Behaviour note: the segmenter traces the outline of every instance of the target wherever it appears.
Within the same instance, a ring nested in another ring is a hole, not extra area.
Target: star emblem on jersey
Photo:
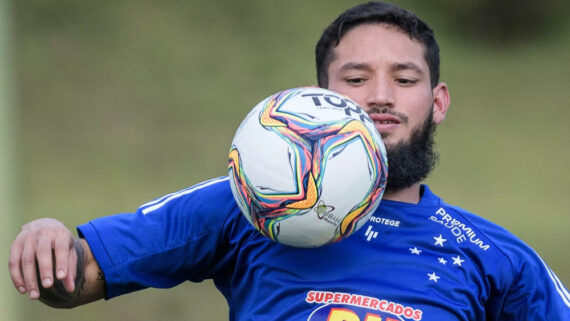
[[[444,238],[443,238],[441,234],[437,237],[433,237],[435,241],[434,245],[438,245],[442,247],[444,246],[444,242],[448,240]]]
[[[437,276],[435,272],[431,272],[433,273],[427,273],[428,276],[430,281],[435,281],[433,282],[437,283],[439,278],[441,277],[439,276]]]
[[[418,245],[412,245],[408,248],[410,255],[420,255],[429,257],[433,257],[433,263],[432,268],[437,270],[428,270],[424,272],[428,276],[427,281],[433,284],[438,284],[440,279],[443,277],[445,279],[451,271],[447,269],[455,270],[458,268],[463,268],[462,264],[466,262],[466,258],[462,258],[459,252],[451,253],[447,252],[438,254],[441,256],[436,256],[439,251],[444,248],[449,248],[448,240],[441,234],[434,236],[433,235],[428,238],[433,239],[433,243],[425,242]],[[426,249],[428,252],[423,253]],[[437,264],[435,263],[437,259]]]
[[[453,265],[457,265],[461,267],[463,262],[465,262],[465,260],[461,259],[459,255],[455,257],[452,257],[453,261]]]
[[[416,247],[412,248],[409,248],[409,249],[411,253],[411,254],[420,255],[420,252],[421,254],[422,250],[420,250]]]
[[[426,282],[438,287],[440,279],[446,280],[460,269],[464,269],[463,264],[469,260],[463,253],[460,247],[456,247],[453,241],[453,236],[457,236],[458,232],[452,229],[452,235],[444,233],[444,230],[434,231],[419,238],[416,243],[408,244],[409,255],[416,255],[428,260],[431,266],[426,268],[419,267],[421,271],[427,275]],[[476,233],[466,231],[464,233]],[[448,241],[451,236],[451,242]]]

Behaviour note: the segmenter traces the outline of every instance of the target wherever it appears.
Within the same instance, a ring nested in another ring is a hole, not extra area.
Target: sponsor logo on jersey
[[[486,251],[490,248],[490,244],[485,244],[479,237],[478,239],[476,232],[470,227],[466,225],[462,222],[458,220],[448,213],[446,211],[444,208],[439,208],[429,219],[434,222],[441,224],[445,227],[449,229],[452,234],[456,237],[456,241],[460,244],[467,241],[477,246],[482,250]]]
[[[307,321],[392,321],[421,320],[423,314],[422,310],[387,300],[356,294],[313,290],[308,292],[305,299],[306,302],[312,304],[319,304],[320,306],[313,311]]]
[[[373,239],[377,238],[379,234],[378,229],[382,230],[385,227],[391,227],[398,228],[400,225],[400,221],[387,218],[383,217],[371,216],[368,221],[370,224],[365,231],[364,237],[369,243]],[[379,228],[378,225],[382,225]]]
[[[371,223],[374,223],[388,226],[393,227],[399,227],[400,225],[400,221],[382,217],[372,216],[371,217],[369,220]]]
[[[365,233],[366,240],[370,242],[372,239],[377,237],[378,235],[378,231],[375,231],[373,230],[371,225],[369,225]]]

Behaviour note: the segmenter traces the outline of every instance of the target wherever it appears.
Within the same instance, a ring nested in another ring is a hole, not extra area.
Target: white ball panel
[[[356,205],[365,198],[372,184],[374,183],[369,173],[369,168],[368,159],[362,141],[354,139],[351,143],[344,145],[344,149],[326,162],[326,167],[323,174],[322,189],[321,199],[325,205],[334,206],[334,210],[331,212],[340,223],[345,215]]]
[[[336,226],[332,224],[328,224],[318,218],[317,213],[312,209],[301,215],[297,215],[279,222],[280,226],[280,230],[279,235],[275,238],[278,242],[292,246],[301,247],[317,247],[329,243],[333,237],[336,229]]]
[[[259,116],[255,117],[250,117],[247,122],[243,123],[235,137],[233,143],[239,152],[242,169],[252,183],[254,188],[264,193],[271,193],[273,192],[260,188],[270,188],[276,192],[296,192],[296,187],[295,174],[291,166],[289,155],[290,149],[289,144],[276,133],[263,127],[259,122]],[[255,137],[255,139],[250,139],[250,137]]]

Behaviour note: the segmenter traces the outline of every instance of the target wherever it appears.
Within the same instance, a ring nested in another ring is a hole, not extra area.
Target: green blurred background
[[[315,83],[313,47],[322,30],[344,9],[361,2],[348,0],[279,1],[219,1],[213,0],[165,1],[12,0],[7,6],[9,19],[11,88],[14,150],[7,158],[14,158],[16,180],[9,185],[16,195],[13,204],[14,225],[5,237],[11,241],[25,222],[42,217],[54,217],[73,227],[95,217],[135,210],[139,205],[154,198],[226,173],[226,156],[232,136],[243,116],[260,100],[278,90]],[[570,284],[570,259],[568,255],[570,218],[568,207],[570,171],[569,130],[570,41],[569,6],[562,1],[486,1],[421,0],[395,2],[414,11],[434,28],[441,46],[442,78],[451,89],[452,104],[445,123],[438,129],[437,142],[441,155],[438,169],[427,179],[432,189],[450,203],[459,205],[506,227],[536,249],[566,285]],[[0,312],[0,320],[227,320],[227,304],[210,282],[182,285],[170,290],[148,290],[70,310],[53,310],[19,295],[8,280],[4,262],[0,297],[10,308]]]

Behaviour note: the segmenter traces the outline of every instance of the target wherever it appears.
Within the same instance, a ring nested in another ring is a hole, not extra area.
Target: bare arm
[[[9,267],[12,280],[17,290],[22,294],[27,293],[31,299],[37,299],[50,306],[58,308],[70,308],[103,298],[105,291],[105,284],[103,275],[86,241],[82,239],[74,237],[69,230],[59,221],[52,219],[41,219],[25,224],[11,246]]]

